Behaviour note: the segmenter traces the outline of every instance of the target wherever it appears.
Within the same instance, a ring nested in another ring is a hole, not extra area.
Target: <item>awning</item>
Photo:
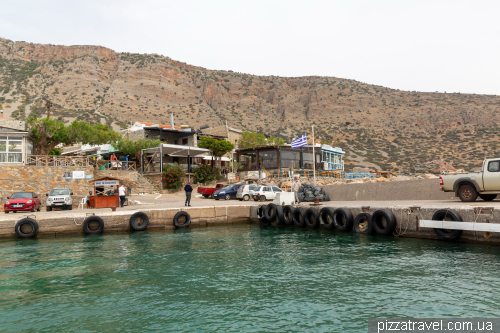
[[[212,156],[206,156],[202,158],[205,160],[212,160]],[[230,161],[230,159],[226,157],[221,157],[221,161]],[[214,157],[214,161],[216,158],[217,157]]]
[[[192,146],[177,145],[169,144],[163,144],[158,147],[146,149],[143,150],[143,154],[159,152],[161,148],[161,153],[169,156],[180,157],[187,157],[188,155],[192,157],[203,155],[206,155],[210,153],[209,149],[200,148]]]

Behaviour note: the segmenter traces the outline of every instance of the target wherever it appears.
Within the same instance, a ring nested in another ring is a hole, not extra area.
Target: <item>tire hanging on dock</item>
[[[264,210],[264,214],[266,218],[269,222],[273,222],[276,219],[277,215],[277,211],[276,209],[277,205],[273,203],[269,203]]]
[[[15,228],[15,232],[18,237],[25,238],[35,237],[37,235],[39,227],[37,222],[33,219],[29,218],[23,218],[16,223]]]
[[[130,217],[129,222],[131,228],[135,231],[142,231],[146,229],[148,225],[149,221],[148,217],[145,213],[141,212],[136,212]]]
[[[442,209],[437,211],[433,214],[432,219],[433,220],[443,221],[448,218],[452,221],[458,221],[462,222],[463,220],[459,213],[454,210],[448,209]],[[458,238],[463,234],[463,230],[442,229],[434,228],[435,233],[439,236],[440,239],[447,240],[453,240]]]
[[[268,205],[260,205],[257,210],[257,215],[260,223],[264,225],[269,225],[270,223],[270,221],[268,221],[265,215],[265,211],[267,207],[266,206]]]
[[[292,225],[293,223],[293,215],[294,207],[290,205],[286,205],[283,209],[283,216],[284,224],[288,226]]]
[[[300,227],[304,227],[305,225],[304,216],[306,209],[303,207],[299,207],[293,210],[293,222],[295,226]]]
[[[333,217],[334,209],[329,207],[323,207],[319,212],[319,218],[321,226],[326,229],[331,230],[335,228]]]
[[[395,217],[391,210],[387,209],[379,209],[374,212],[372,216],[372,224],[374,231],[378,234],[384,235],[388,235],[392,234],[396,228],[397,222]]]
[[[173,222],[175,227],[178,228],[188,227],[191,223],[191,219],[190,214],[184,211],[180,211],[178,212],[177,212],[173,219]]]
[[[340,230],[341,231],[351,231],[353,227],[354,218],[350,210],[346,208],[337,208],[333,213],[333,223],[336,229]]]
[[[318,228],[320,224],[319,213],[317,210],[311,207],[306,210],[304,214],[304,222],[307,227],[312,228]]]
[[[284,219],[283,208],[281,206],[277,206],[276,209],[276,220],[278,225],[284,225]]]
[[[104,222],[101,217],[97,216],[90,216],[85,219],[83,223],[83,229],[86,234],[95,234],[102,233],[103,231],[104,226]]]
[[[366,213],[360,213],[355,217],[354,222],[354,231],[357,233],[368,234],[372,234],[373,229],[372,226],[372,217],[370,214]]]

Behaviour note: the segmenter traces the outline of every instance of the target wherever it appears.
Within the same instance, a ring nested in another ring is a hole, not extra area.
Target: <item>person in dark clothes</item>
[[[188,182],[185,186],[184,188],[186,195],[186,199],[185,206],[190,206],[191,195],[193,190],[192,186]]]

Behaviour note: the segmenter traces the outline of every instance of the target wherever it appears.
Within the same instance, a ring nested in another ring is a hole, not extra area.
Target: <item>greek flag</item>
[[[302,147],[307,145],[307,139],[305,134],[302,135],[302,136],[296,139],[291,142],[291,147],[293,148],[297,148]]]

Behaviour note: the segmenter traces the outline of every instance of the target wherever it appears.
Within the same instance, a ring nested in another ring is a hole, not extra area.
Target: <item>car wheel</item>
[[[72,205],[67,206],[68,208],[68,210],[72,210],[73,209]]]
[[[41,205],[39,205],[37,211],[40,212],[41,210]]]
[[[213,192],[211,195],[210,193],[210,198],[213,199],[214,199],[214,197]]]
[[[17,211],[13,211],[13,213],[17,213]]]
[[[258,199],[254,197],[253,199],[254,201],[258,201]]]
[[[248,201],[250,198],[250,196],[248,195],[244,195],[243,199],[244,201]]]
[[[51,206],[47,206],[46,209],[46,211],[52,211],[52,207]]]
[[[244,200],[241,198],[237,200],[242,201]]]
[[[476,201],[477,196],[477,192],[475,188],[473,186],[469,185],[463,185],[458,191],[458,195],[461,201],[466,202],[472,202]]]
[[[262,194],[259,198],[259,200],[263,202],[264,201],[266,200],[266,197],[263,195]]]
[[[31,211],[31,212],[35,212],[35,207],[33,207]]]
[[[230,194],[226,194],[225,196],[225,200],[230,200]]]
[[[215,198],[215,200],[220,200],[217,198]]]
[[[8,214],[9,212],[10,211],[5,211],[5,214]]]

